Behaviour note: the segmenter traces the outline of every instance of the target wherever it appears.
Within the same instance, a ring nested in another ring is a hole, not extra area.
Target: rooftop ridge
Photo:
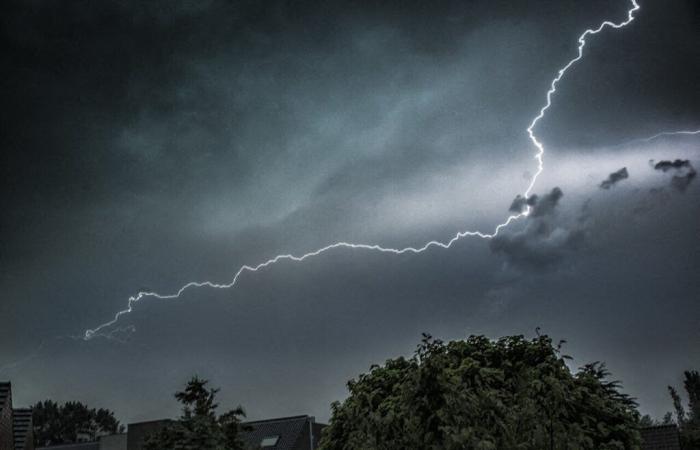
[[[305,415],[298,415],[296,416],[292,416],[260,420],[250,421],[243,422],[243,424],[249,425],[251,424],[264,423],[281,422],[294,420],[305,419],[311,418],[313,416]]]

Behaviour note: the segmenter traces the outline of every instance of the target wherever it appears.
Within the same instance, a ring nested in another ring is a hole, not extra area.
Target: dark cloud
[[[681,192],[685,192],[688,187],[695,177],[697,173],[693,171],[681,176],[677,175],[673,176],[671,183],[674,188]]]
[[[532,195],[527,198],[521,195],[517,195],[511,204],[509,208],[509,212],[519,213],[523,212],[527,206],[531,206],[535,205],[537,201],[537,195]]]
[[[581,219],[574,225],[566,225],[556,217],[557,207],[563,196],[563,192],[559,187],[555,187],[547,194],[542,196],[532,195],[528,200],[527,204],[533,206],[527,218],[524,228],[518,231],[505,230],[490,241],[490,248],[494,253],[504,255],[509,264],[516,268],[528,270],[540,270],[549,268],[560,262],[569,253],[581,247],[585,237],[585,228]]]
[[[530,216],[535,218],[544,216],[553,215],[556,207],[563,196],[563,191],[558,187],[554,187],[550,193],[540,198],[536,195],[532,196],[533,207]]]
[[[698,173],[697,172],[689,160],[674,159],[673,161],[667,160],[660,161],[653,166],[655,170],[660,170],[664,172],[671,171],[675,172],[671,180],[671,186],[680,192],[685,192]]]
[[[600,188],[605,189],[609,189],[618,182],[624,179],[629,178],[629,174],[627,168],[623,166],[623,168],[609,174],[608,178],[603,181],[599,186]]]
[[[626,0],[513,2],[509,0],[269,1],[236,0],[60,2],[9,0],[0,5],[0,62],[4,70],[0,91],[0,291],[0,364],[27,356],[46,336],[73,336],[110,318],[140,287],[168,294],[189,280],[229,281],[241,264],[255,264],[282,252],[302,253],[339,240],[406,246],[451,237],[457,229],[490,230],[503,220],[503,208],[526,183],[519,175],[535,169],[532,144],[523,130],[542,106],[553,75],[576,53],[578,34],[603,20],[623,20],[630,3]],[[562,190],[511,202],[512,213],[530,205],[532,214],[504,228],[490,250],[485,240],[464,238],[450,248],[400,256],[338,249],[299,264],[285,262],[243,277],[235,290],[192,289],[179,300],[143,302],[122,326],[137,326],[127,345],[55,340],[32,363],[10,371],[19,402],[83,399],[117,409],[122,420],[151,419],[177,413],[171,393],[195,372],[213,378],[234,405],[242,402],[254,418],[311,412],[326,418],[330,401],[342,398],[344,382],[374,363],[412,349],[421,331],[457,337],[479,330],[495,336],[533,330],[544,318],[574,334],[583,355],[605,360],[616,347],[629,368],[619,379],[637,379],[647,361],[673,356],[659,374],[683,369],[697,332],[697,276],[697,191],[656,203],[664,220],[653,223],[654,214],[639,215],[640,229],[614,204],[593,208],[606,220],[595,235],[574,205],[592,194],[553,180]],[[697,77],[700,55],[697,0],[643,1],[637,20],[624,30],[607,29],[590,40],[583,57],[565,76],[536,132],[548,149],[540,184],[559,169],[553,158],[574,159],[615,143],[700,123]],[[541,270],[538,277],[518,277],[528,288],[499,288],[503,258],[514,268]],[[480,300],[502,299],[501,322],[492,326],[475,312]],[[577,273],[562,282],[571,254],[583,243],[596,251],[576,253]],[[639,382],[635,396],[673,383]],[[668,172],[680,189],[693,178],[675,169]],[[657,324],[659,297],[668,305],[666,321]],[[668,410],[665,398],[651,400],[656,410]],[[658,349],[638,351],[651,336]]]
[[[683,160],[677,159],[672,161],[666,160],[660,161],[654,164],[654,169],[659,170],[663,170],[661,171],[666,172],[669,170],[677,170],[685,168],[688,168],[692,170],[692,166],[689,160]]]

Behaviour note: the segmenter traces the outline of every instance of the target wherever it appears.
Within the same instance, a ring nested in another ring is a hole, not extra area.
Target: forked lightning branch
[[[8,369],[15,368],[40,355],[51,341],[89,341],[99,338],[126,344],[129,336],[135,331],[134,325],[118,323],[122,317],[131,313],[138,302],[149,298],[170,300],[179,298],[186,291],[196,288],[229,289],[235,287],[243,275],[248,272],[258,272],[283,261],[300,262],[334,250],[351,249],[364,250],[397,255],[406,254],[419,254],[432,248],[441,249],[449,249],[459,240],[466,237],[475,237],[483,239],[492,239],[512,223],[530,214],[532,208],[525,201],[524,208],[520,212],[509,215],[490,232],[474,230],[459,231],[447,240],[432,240],[421,246],[398,248],[386,247],[376,244],[351,243],[342,241],[333,243],[301,255],[280,254],[258,264],[241,266],[235,273],[231,281],[223,283],[208,281],[192,281],[185,284],[171,294],[162,294],[155,292],[142,291],[129,298],[125,308],[114,315],[112,319],[78,335],[64,335],[44,338],[33,352],[26,357],[0,367],[0,373]],[[526,199],[530,197],[539,177],[544,171],[545,147],[536,134],[536,129],[540,121],[544,119],[551,106],[559,84],[570,69],[583,58],[587,39],[608,29],[622,29],[634,21],[640,7],[636,0],[629,0],[629,7],[625,18],[619,22],[605,21],[594,28],[586,29],[578,38],[577,52],[574,57],[559,69],[552,80],[546,93],[544,104],[530,122],[525,131],[535,150],[534,158],[538,167],[529,179],[527,187],[521,195]],[[619,145],[625,146],[635,143],[649,142],[665,137],[700,136],[700,130],[680,130],[678,131],[662,131],[648,137],[634,139]]]
[[[187,290],[194,288],[230,289],[234,287],[245,272],[256,272],[283,261],[301,262],[305,260],[336,249],[359,249],[394,254],[421,253],[431,248],[449,249],[456,241],[468,236],[489,239],[494,237],[505,227],[530,213],[530,206],[526,205],[524,211],[509,216],[489,233],[478,231],[459,231],[451,239],[444,241],[432,240],[419,247],[392,248],[374,244],[358,244],[346,242],[337,242],[301,255],[281,254],[256,265],[242,265],[228,283],[217,283],[209,281],[188,282],[172,294],[161,294],[154,292],[141,292],[129,298],[126,308],[116,313],[112,320],[85,331],[82,339],[89,340],[97,336],[108,337],[112,334],[110,330],[115,326],[121,317],[132,312],[135,304],[147,298],[166,299],[177,299]],[[625,19],[619,22],[605,21],[595,28],[587,29],[578,37],[577,55],[559,69],[546,94],[546,102],[532,120],[526,131],[536,150],[534,157],[538,167],[523,194],[525,198],[530,196],[539,176],[544,170],[544,146],[535,133],[536,126],[545,116],[552,103],[552,99],[557,90],[557,86],[569,69],[582,59],[588,37],[599,33],[607,28],[618,29],[625,27],[634,21],[636,13],[640,8],[636,0],[630,0],[630,8]],[[680,133],[698,133],[682,131],[680,132],[662,132],[647,139],[653,139],[667,134]]]

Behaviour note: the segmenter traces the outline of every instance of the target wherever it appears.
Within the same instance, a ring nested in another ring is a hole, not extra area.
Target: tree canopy
[[[321,449],[385,449],[408,448],[433,449],[620,449],[635,448],[639,446],[638,417],[635,400],[620,392],[619,382],[609,380],[605,366],[599,363],[587,364],[573,374],[565,362],[569,358],[561,353],[561,343],[555,346],[549,337],[543,335],[529,341],[521,336],[505,337],[494,341],[480,335],[445,343],[425,335],[413,357],[390,359],[382,366],[372,366],[369,372],[348,383],[349,396],[343,403],[335,402],[332,406],[332,418],[321,440]]]
[[[680,431],[682,443],[684,449],[700,449],[700,373],[696,370],[684,371],[684,386],[688,400],[688,406],[687,410],[683,407],[681,398],[676,389],[671,386],[668,387],[674,406],[676,413],[676,420]]]
[[[50,400],[46,400],[32,405],[32,417],[35,446],[43,446],[94,441],[99,436],[123,431],[123,427],[115,417],[113,412],[107,409],[98,409],[90,408],[81,402],[73,401],[61,405]]]
[[[218,405],[214,402],[218,389],[207,389],[208,381],[193,377],[187,384],[184,390],[176,393],[175,397],[183,406],[183,413],[179,420],[173,422],[148,438],[145,444],[145,450],[241,450],[245,448],[240,436],[244,428],[240,419],[246,415],[240,406],[217,417],[216,412]]]

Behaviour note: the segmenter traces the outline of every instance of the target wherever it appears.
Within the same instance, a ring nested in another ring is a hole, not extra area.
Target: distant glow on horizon
[[[115,325],[121,317],[132,312],[134,304],[148,297],[160,299],[175,299],[181,296],[187,289],[205,287],[220,289],[228,289],[234,287],[244,272],[256,272],[284,260],[300,262],[331,250],[340,248],[369,250],[399,255],[406,253],[420,254],[432,247],[448,249],[457,241],[468,236],[490,239],[496,236],[505,227],[530,213],[531,207],[527,204],[522,212],[508,216],[503,222],[495,226],[494,230],[490,233],[478,231],[459,231],[450,239],[443,242],[436,240],[432,240],[419,247],[394,248],[381,246],[376,244],[356,244],[340,241],[299,256],[288,254],[281,254],[256,265],[242,265],[229,283],[215,283],[210,281],[196,282],[189,282],[181,287],[174,293],[165,295],[154,292],[141,292],[129,298],[126,309],[120,311],[115,314],[113,319],[84,332],[83,340],[89,340],[98,336],[110,338],[110,333],[102,333],[102,331]],[[635,19],[635,14],[640,8],[636,0],[630,0],[631,6],[624,21],[617,23],[609,21],[604,21],[596,28],[586,30],[578,37],[578,48],[577,55],[558,71],[556,77],[551,81],[549,89],[546,94],[546,102],[532,120],[526,131],[532,143],[537,150],[534,157],[537,162],[537,169],[523,194],[526,199],[530,196],[539,176],[544,170],[544,146],[537,138],[534,130],[540,120],[544,118],[546,112],[552,104],[552,97],[556,92],[557,85],[568,70],[577,62],[582,59],[587,36],[598,34],[607,27],[617,29],[625,27]],[[660,133],[649,139],[666,134]]]

